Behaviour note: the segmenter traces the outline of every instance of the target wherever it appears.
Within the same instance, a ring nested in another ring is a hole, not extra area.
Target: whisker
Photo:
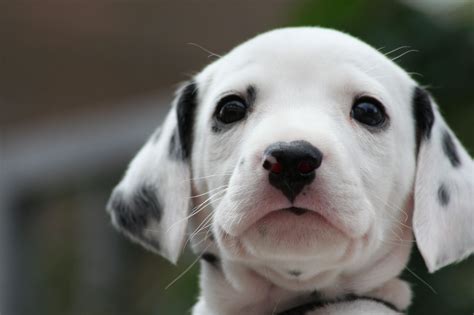
[[[404,52],[396,57],[390,60],[394,61],[400,58],[409,53],[414,52],[419,52],[419,50],[411,49],[413,50],[409,50]]]
[[[186,44],[193,46],[194,46],[198,48],[199,48],[205,52],[209,53],[210,55],[209,54],[208,58],[211,57],[221,58],[221,56],[207,49],[196,43],[190,42]]]
[[[410,46],[404,45],[402,46],[401,46],[390,51],[386,53],[383,54],[388,57],[391,54],[402,49],[409,48],[410,48]]]
[[[221,174],[216,174],[200,177],[196,177],[188,179],[183,180],[182,182],[194,181],[207,179],[209,178],[222,176],[232,176],[233,173],[223,173]]]
[[[397,206],[390,204],[381,198],[374,194],[373,197],[379,200],[384,206],[401,213],[404,215],[404,219],[402,223],[402,221],[399,220],[402,218],[397,218],[390,212],[385,212],[389,215],[393,217],[392,218],[396,219],[400,224],[407,228],[412,229],[412,227],[405,224],[403,222],[407,222],[409,218],[409,217],[405,210]]]
[[[223,188],[227,188],[229,186],[227,185],[223,185],[221,186],[220,186],[216,188],[215,188],[203,193],[195,195],[193,195],[189,198],[192,198],[190,199],[203,196],[208,194],[212,192]]]
[[[406,270],[410,272],[413,276],[425,285],[435,294],[438,294],[436,290],[429,284],[414,272],[410,269],[411,268],[406,267]]]
[[[167,232],[168,232],[177,224],[181,222],[189,219],[197,214],[205,208],[209,204],[212,202],[212,198],[221,193],[226,191],[227,188],[225,187],[221,190],[212,195],[207,199],[201,203],[198,207],[193,208],[193,209],[191,212],[191,214],[179,220],[178,220],[171,225],[170,226],[166,231]],[[205,204],[204,206],[202,205]]]
[[[186,274],[186,273],[190,271],[193,266],[200,260],[201,256],[210,246],[211,245],[207,246],[195,260],[181,273],[165,287],[165,291],[166,290],[170,287]]]

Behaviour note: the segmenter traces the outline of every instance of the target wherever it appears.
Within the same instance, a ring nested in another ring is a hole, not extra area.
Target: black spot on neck
[[[416,138],[417,152],[422,139],[429,139],[431,134],[431,130],[434,123],[435,118],[432,106],[429,95],[427,92],[419,87],[416,87],[414,91],[413,98],[413,112],[415,120],[416,126]]]
[[[205,261],[214,267],[217,268],[219,267],[219,258],[215,255],[211,253],[207,252],[206,252],[201,255],[201,259]]]
[[[450,200],[450,194],[447,188],[444,184],[441,184],[438,189],[438,200],[441,205],[445,207],[449,204]]]
[[[215,241],[215,239],[214,235],[210,230],[208,233],[208,239],[213,242]]]
[[[292,276],[297,277],[301,275],[302,273],[301,271],[297,270],[291,270],[287,272],[289,273],[288,274]]]
[[[178,99],[177,108],[177,120],[179,140],[180,148],[179,153],[181,159],[186,160],[190,157],[192,146],[193,135],[194,121],[195,113],[197,105],[197,95],[198,93],[196,84],[192,81],[183,89]]]
[[[458,154],[456,146],[452,138],[452,137],[446,129],[443,134],[442,144],[443,146],[443,151],[450,161],[452,166],[456,168],[460,166],[461,162]]]

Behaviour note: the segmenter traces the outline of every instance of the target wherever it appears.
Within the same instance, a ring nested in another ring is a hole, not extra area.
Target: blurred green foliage
[[[410,73],[422,85],[427,87],[436,99],[447,121],[470,152],[474,153],[474,21],[474,1],[468,1],[457,11],[444,12],[436,17],[421,12],[399,1],[342,0],[322,1],[303,1],[301,6],[296,9],[291,26],[321,26],[333,28],[346,32],[361,39],[385,53],[400,47],[405,47],[388,56],[393,59],[409,50],[416,50],[396,59],[397,63]],[[474,261],[472,257],[466,261],[443,269],[432,275],[428,273],[419,253],[415,247],[409,266],[402,276],[411,283],[414,290],[414,301],[409,314],[472,314],[474,310]]]

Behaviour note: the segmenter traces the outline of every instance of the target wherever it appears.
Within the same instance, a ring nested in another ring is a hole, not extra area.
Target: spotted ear
[[[433,272],[449,264],[462,260],[474,252],[474,163],[472,159],[447,125],[428,93],[420,88],[416,88],[414,96],[414,110],[417,126],[417,135],[418,151],[414,198],[413,228],[418,247],[430,272]]]
[[[131,162],[124,177],[114,190],[110,198],[107,206],[113,225],[131,239],[160,254],[174,263],[176,262],[182,249],[185,238],[188,214],[191,207],[190,158],[192,146],[192,135],[194,115],[197,104],[197,89],[195,84],[191,82],[177,92],[177,96],[163,124],[141,149]]]

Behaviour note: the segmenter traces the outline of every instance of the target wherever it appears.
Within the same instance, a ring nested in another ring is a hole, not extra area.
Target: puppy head
[[[432,99],[401,69],[373,48],[345,34],[321,28],[288,28],[263,34],[241,45],[206,68],[180,91],[159,133],[154,134],[131,163],[127,173],[114,192],[108,206],[114,224],[133,239],[175,262],[182,248],[189,216],[194,228],[211,230],[221,253],[227,260],[242,262],[263,273],[271,272],[280,284],[291,286],[291,269],[298,269],[298,283],[317,280],[323,274],[328,279],[386,261],[397,261],[386,277],[393,277],[403,268],[409,253],[411,215],[413,210],[413,230],[430,272],[463,258],[474,250],[474,164],[444,121]],[[383,259],[392,253],[399,255],[398,259]]]

